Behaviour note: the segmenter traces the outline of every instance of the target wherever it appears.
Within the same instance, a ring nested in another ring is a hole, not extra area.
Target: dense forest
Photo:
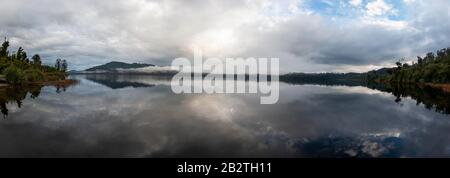
[[[377,71],[373,71],[368,73],[368,78],[370,81],[383,82],[408,83],[450,83],[450,48],[449,48],[439,50],[435,53],[429,53],[424,57],[417,56],[417,61],[415,61],[411,64],[403,63],[404,59],[403,59],[396,63],[397,67],[390,69],[384,69]]]
[[[57,59],[55,66],[49,66],[43,65],[41,57],[37,54],[31,57],[31,61],[28,57],[27,54],[21,46],[17,51],[10,54],[9,49],[9,41],[5,40],[0,48],[0,81],[3,82],[14,85],[20,85],[30,83],[54,81],[65,79],[68,74],[66,72],[68,66],[66,60]]]
[[[288,83],[299,84],[313,84],[336,85],[360,85],[364,86],[368,84],[379,83],[437,83],[446,84],[450,83],[450,48],[438,50],[436,53],[429,53],[424,57],[417,56],[417,61],[415,61],[411,64],[404,62],[405,58],[396,63],[397,67],[391,68],[385,68],[365,73],[323,73],[317,74],[293,73],[280,76],[280,80]]]

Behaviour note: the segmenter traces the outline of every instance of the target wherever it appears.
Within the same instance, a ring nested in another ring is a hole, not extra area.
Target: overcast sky
[[[202,49],[205,57],[279,57],[282,72],[328,72],[365,71],[392,64],[396,59],[404,57],[409,58],[442,48],[450,46],[450,0],[272,0],[112,0],[108,1],[100,0],[0,0],[0,35],[8,37],[14,50],[22,45],[29,54],[39,53],[49,65],[58,57],[68,60],[71,69],[83,69],[113,60],[128,62],[142,62],[168,66],[175,57],[191,57],[194,48]]]

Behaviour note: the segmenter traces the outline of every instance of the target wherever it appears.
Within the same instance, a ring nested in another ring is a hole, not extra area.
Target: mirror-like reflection
[[[450,121],[447,110],[448,94],[426,88],[417,87],[401,88],[390,86],[376,86],[375,90],[360,86],[340,86],[296,85],[281,83],[280,92],[280,103],[273,105],[259,105],[259,96],[247,94],[215,94],[177,95],[172,93],[169,79],[147,76],[81,76],[71,76],[81,81],[78,85],[68,88],[66,92],[56,93],[54,87],[46,87],[21,91],[2,91],[2,103],[8,110],[8,119],[0,121],[0,157],[194,157],[446,157],[450,156]]]
[[[7,105],[9,103],[15,102],[19,108],[22,106],[22,101],[26,98],[28,93],[32,94],[31,95],[30,98],[37,98],[40,94],[41,86],[31,86],[26,88],[20,87],[6,87],[0,88],[0,101],[1,111],[5,118],[8,114],[8,110]]]
[[[160,76],[126,75],[111,75],[107,74],[105,75],[99,74],[97,75],[85,75],[85,79],[101,84],[108,87],[112,89],[120,89],[129,87],[138,88],[149,87],[153,87],[159,84],[163,84],[170,85],[171,76]]]
[[[401,104],[404,97],[405,98],[410,98],[416,101],[416,105],[420,105],[423,104],[427,109],[436,111],[437,112],[445,114],[450,114],[450,93],[446,92],[441,89],[435,88],[425,85],[411,84],[407,85],[403,84],[404,85],[398,84],[393,84],[389,85],[373,85],[368,87],[393,94],[396,98],[395,102]]]
[[[7,117],[8,113],[8,109],[7,105],[11,103],[16,103],[17,108],[21,108],[23,100],[25,100],[29,95],[29,98],[34,99],[38,98],[41,93],[42,85],[28,85],[24,86],[10,86],[0,87],[0,103],[1,111],[5,119]],[[66,83],[60,83],[52,84],[51,86],[55,88],[55,92],[58,93],[65,92],[67,88],[78,83],[74,82],[70,81],[72,82]]]

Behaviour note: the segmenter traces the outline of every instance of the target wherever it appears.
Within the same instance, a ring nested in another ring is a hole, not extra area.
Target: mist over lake
[[[260,105],[258,94],[175,94],[171,91],[170,78],[163,77],[132,75],[74,75],[69,78],[80,80],[78,84],[67,88],[43,87],[35,97],[30,93],[5,103],[7,114],[0,122],[0,157],[7,157],[251,157],[280,157],[284,158],[301,157],[450,157],[450,119],[448,113],[448,101],[445,94],[416,87],[413,94],[397,94],[395,90],[371,89],[364,86],[353,86],[297,85],[280,82],[280,99],[276,105]]]

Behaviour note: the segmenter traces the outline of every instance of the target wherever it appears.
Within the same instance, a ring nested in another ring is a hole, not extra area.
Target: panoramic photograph
[[[180,159],[209,158],[292,158],[450,158],[450,15],[450,0],[175,0],[116,0],[112,1],[90,0],[0,0],[0,102],[2,117],[0,121],[0,158],[161,158]],[[179,172],[209,171],[215,168],[190,165],[184,161],[172,170]],[[270,160],[259,166],[259,171],[271,171]]]

